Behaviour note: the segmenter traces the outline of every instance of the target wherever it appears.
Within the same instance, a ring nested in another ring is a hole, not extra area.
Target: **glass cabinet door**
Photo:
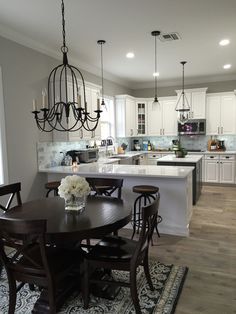
[[[137,135],[145,135],[147,131],[147,119],[146,115],[147,107],[146,102],[140,102],[136,104],[136,110],[137,128]]]

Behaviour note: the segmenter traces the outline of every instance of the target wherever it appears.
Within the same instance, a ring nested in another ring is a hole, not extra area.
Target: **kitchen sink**
[[[129,156],[121,155],[113,156],[115,155],[107,157],[110,158],[119,159],[130,158]]]

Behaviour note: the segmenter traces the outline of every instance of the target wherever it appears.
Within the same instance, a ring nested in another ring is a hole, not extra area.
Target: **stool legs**
[[[153,200],[157,199],[155,198],[157,197],[151,194],[140,194],[136,199],[134,203],[133,214],[133,232],[131,238],[132,240],[137,230],[137,234],[139,234],[139,231],[142,225],[142,216],[141,218],[142,212],[142,207],[147,205],[148,202],[150,204]],[[160,237],[160,235],[157,226],[162,220],[161,216],[158,216],[156,222],[155,229],[157,233],[158,237]],[[152,246],[153,244],[153,239],[152,241]]]

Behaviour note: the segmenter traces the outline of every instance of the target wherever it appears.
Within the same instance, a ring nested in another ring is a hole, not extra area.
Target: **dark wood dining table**
[[[128,224],[131,219],[131,209],[126,206],[122,200],[101,196],[102,197],[89,196],[87,199],[86,206],[83,212],[79,213],[75,211],[66,211],[64,200],[58,196],[59,197],[45,198],[24,203],[20,206],[13,207],[13,208],[0,216],[8,218],[31,220],[32,219],[46,219],[47,223],[46,239],[50,243],[77,241],[90,238],[100,238],[105,235],[117,230]]]
[[[27,220],[42,219],[46,219],[47,223],[46,240],[48,244],[54,244],[67,247],[88,238],[100,238],[107,234],[111,233],[118,230],[127,224],[128,224],[131,219],[131,210],[122,200],[101,196],[88,196],[85,208],[80,214],[74,211],[68,213],[65,209],[65,203],[63,199],[58,196],[58,197],[47,198],[26,202],[19,206],[14,207],[0,216],[2,217]],[[48,305],[47,295],[42,292],[40,297],[37,301],[35,305],[32,313],[48,313],[49,308]],[[71,282],[67,283],[71,285],[71,289],[65,289],[65,294],[61,296],[61,300],[57,300],[58,304],[63,304],[68,295],[70,295],[74,288],[73,283]]]

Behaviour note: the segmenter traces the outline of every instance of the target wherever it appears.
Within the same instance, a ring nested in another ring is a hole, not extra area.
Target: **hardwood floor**
[[[177,306],[175,314],[231,314],[236,313],[236,187],[203,186],[202,194],[196,206],[194,206],[194,211],[190,226],[190,234],[189,238],[166,235],[161,235],[160,239],[155,237],[154,242],[155,246],[151,247],[150,251],[150,255],[162,262],[188,266],[189,270],[181,296]]]

